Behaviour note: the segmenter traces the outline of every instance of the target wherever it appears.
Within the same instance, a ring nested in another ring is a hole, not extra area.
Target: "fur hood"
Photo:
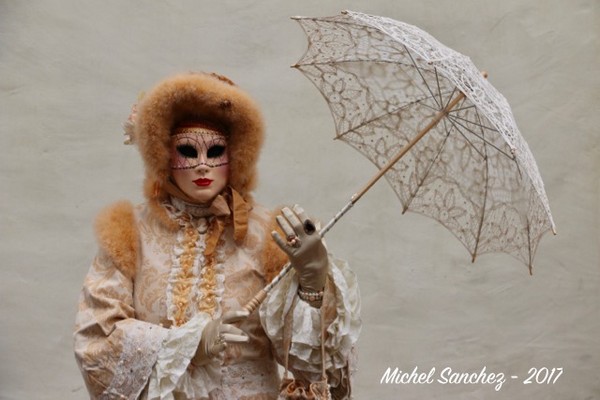
[[[262,116],[255,102],[229,79],[223,76],[211,73],[187,73],[165,79],[148,92],[138,103],[133,130],[133,141],[137,144],[145,165],[145,176],[144,193],[151,205],[157,205],[169,196],[164,188],[170,174],[170,139],[172,128],[183,120],[190,118],[202,119],[222,126],[227,132],[230,163],[229,185],[235,189],[246,201],[251,202],[251,191],[257,186],[256,167],[264,135]]]

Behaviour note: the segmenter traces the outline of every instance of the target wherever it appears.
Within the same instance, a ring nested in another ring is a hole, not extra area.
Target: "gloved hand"
[[[247,334],[242,330],[232,325],[232,323],[241,321],[249,315],[247,311],[243,310],[239,311],[231,311],[224,313],[221,318],[211,321],[204,327],[199,345],[195,355],[191,361],[194,366],[201,366],[208,363],[226,349],[228,343],[233,343],[248,342],[249,338]]]
[[[288,255],[291,264],[298,276],[301,289],[305,291],[314,292],[320,292],[325,288],[328,266],[328,258],[327,251],[322,241],[320,234],[316,230],[314,223],[307,217],[303,209],[296,204],[291,211],[287,206],[282,209],[283,216],[279,215],[276,218],[277,222],[285,234],[287,240],[284,240],[278,232],[272,231],[272,237],[281,249]]]

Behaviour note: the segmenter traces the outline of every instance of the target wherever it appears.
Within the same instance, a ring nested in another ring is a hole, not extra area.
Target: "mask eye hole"
[[[212,145],[207,151],[207,157],[210,158],[216,158],[222,156],[225,152],[225,146],[221,145]]]
[[[187,145],[178,145],[176,148],[179,154],[184,157],[189,158],[197,158],[198,154],[197,150],[193,147],[193,146],[185,144]]]

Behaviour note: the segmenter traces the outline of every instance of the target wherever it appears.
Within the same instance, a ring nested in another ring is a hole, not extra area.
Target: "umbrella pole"
[[[328,224],[319,231],[322,238],[362,196],[398,161],[421,139],[443,119],[459,102],[465,98],[464,93],[459,92],[458,96],[453,99],[445,108],[435,115],[428,125],[424,128],[408,143],[401,149],[399,153],[390,160],[363,186],[363,188],[353,195],[348,203],[330,220]],[[263,302],[268,293],[287,273],[291,268],[289,261],[282,269],[278,275],[266,286],[257,293],[243,308],[245,310],[251,313]]]
[[[459,92],[459,95],[450,102],[444,109],[434,116],[434,117],[427,126],[420,131],[412,140],[401,149],[399,153],[390,160],[379,170],[363,188],[352,197],[353,204],[357,202],[393,165],[397,162],[421,139],[433,128],[465,97],[464,93]]]

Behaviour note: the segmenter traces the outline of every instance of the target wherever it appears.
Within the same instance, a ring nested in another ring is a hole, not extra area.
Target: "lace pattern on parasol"
[[[379,168],[413,138],[433,116],[445,107],[454,96],[462,91],[466,97],[451,112],[385,175],[402,203],[404,212],[409,210],[433,217],[445,226],[464,244],[474,259],[477,254],[500,251],[511,254],[530,266],[540,237],[549,230],[555,230],[540,174],[529,148],[519,132],[507,101],[482,75],[469,58],[443,45],[419,28],[391,19],[347,11],[340,16],[321,18],[297,18],[309,38],[309,48],[296,66],[313,82],[327,100],[336,124],[336,138],[345,141],[360,151]]]

